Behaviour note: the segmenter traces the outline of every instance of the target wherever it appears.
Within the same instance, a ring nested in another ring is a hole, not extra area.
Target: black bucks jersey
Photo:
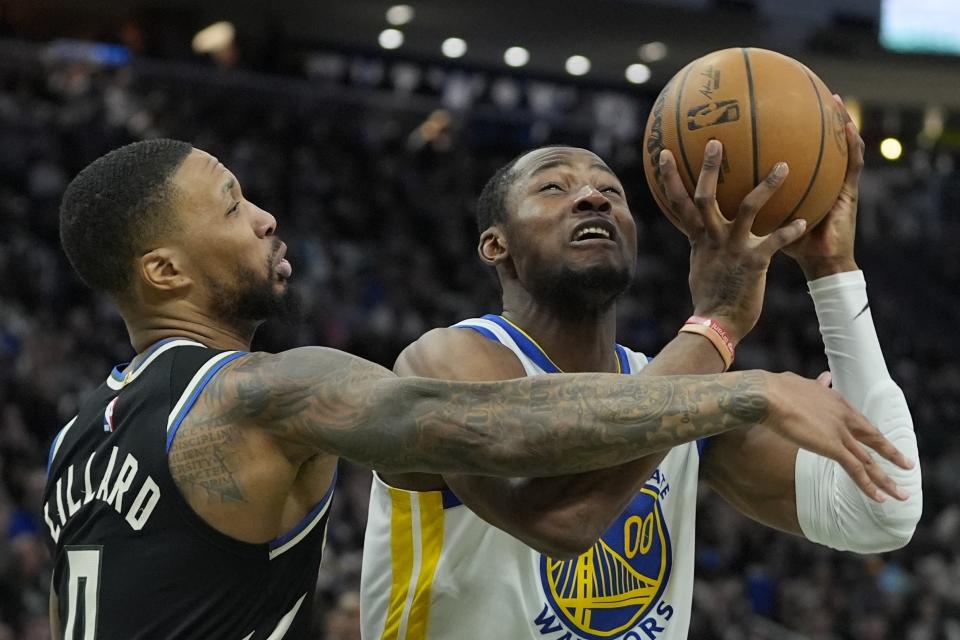
[[[60,623],[66,640],[155,640],[172,639],[275,640],[306,637],[311,624],[312,603],[333,487],[295,529],[265,545],[237,541],[206,524],[190,507],[172,479],[167,457],[178,429],[207,384],[226,365],[245,353],[213,350],[186,339],[173,338],[153,344],[136,370],[114,369],[107,381],[86,400],[76,417],[59,432],[50,449],[47,483],[42,507],[54,559],[53,587],[58,598]]]

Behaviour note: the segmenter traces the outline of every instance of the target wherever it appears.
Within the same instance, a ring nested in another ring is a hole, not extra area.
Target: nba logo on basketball
[[[740,117],[740,107],[737,100],[720,100],[691,108],[687,114],[687,126],[690,131],[723,123],[738,121]]]
[[[627,508],[590,550],[576,558],[568,560],[556,560],[542,555],[540,562],[541,583],[552,613],[569,629],[586,640],[607,640],[629,632],[650,613],[654,612],[669,580],[671,565],[671,546],[660,503],[660,493],[654,485],[649,484],[640,491]],[[545,628],[546,609],[536,621],[542,632],[560,630],[556,628]]]

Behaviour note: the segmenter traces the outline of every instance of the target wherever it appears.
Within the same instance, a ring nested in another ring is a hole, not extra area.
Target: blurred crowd
[[[474,202],[485,179],[517,152],[540,143],[563,142],[598,148],[626,185],[641,236],[637,283],[619,304],[621,342],[654,355],[690,313],[686,241],[658,212],[648,196],[638,157],[637,122],[616,140],[579,125],[452,111],[412,108],[379,93],[370,99],[279,89],[266,79],[235,82],[214,69],[201,69],[184,78],[127,68],[104,71],[81,65],[38,65],[0,66],[0,547],[0,640],[48,638],[46,605],[51,566],[38,515],[49,442],[87,393],[101,383],[113,365],[132,357],[124,327],[108,301],[89,292],[74,278],[57,242],[57,208],[66,183],[87,163],[116,146],[148,136],[183,138],[215,155],[238,176],[247,197],[275,214],[290,251],[303,317],[291,324],[267,324],[254,347],[273,351],[307,343],[341,348],[390,367],[401,349],[428,329],[499,309],[496,284],[475,256]],[[894,165],[869,166],[863,183],[858,260],[867,273],[873,313],[892,373],[912,405],[924,468],[925,514],[913,542],[902,551],[875,557],[840,554],[750,523],[704,488],[701,492],[695,599],[690,637],[701,640],[782,638],[960,640],[960,441],[952,432],[960,423],[960,340],[950,327],[960,326],[960,254],[953,244],[960,231],[960,177],[950,151],[933,148]],[[359,638],[357,596],[370,473],[344,462],[330,522],[328,549],[319,579],[317,638]],[[799,268],[778,257],[771,272],[763,318],[738,351],[738,365],[816,375],[826,367],[815,316]],[[649,98],[637,97],[641,118]]]

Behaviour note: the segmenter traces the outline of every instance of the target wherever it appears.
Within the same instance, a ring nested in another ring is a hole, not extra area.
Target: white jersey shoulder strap
[[[501,316],[489,314],[479,318],[473,318],[461,321],[452,327],[474,330],[490,340],[498,342],[513,351],[522,364],[527,375],[538,375],[548,373],[562,373],[560,369],[534,340],[523,329]],[[618,344],[615,347],[620,373],[637,373],[649,361],[644,355],[630,350]]]

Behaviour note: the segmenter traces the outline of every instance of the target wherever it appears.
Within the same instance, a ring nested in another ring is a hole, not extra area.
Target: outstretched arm
[[[618,464],[689,441],[769,419],[783,407],[783,387],[805,382],[760,372],[646,379],[608,374],[557,375],[489,383],[452,382],[422,378],[398,378],[386,369],[345,353],[318,347],[305,347],[277,354],[256,353],[240,359],[216,379],[218,383],[208,392],[223,411],[212,420],[257,426],[294,451],[324,451],[388,472],[461,472],[498,475],[549,475],[580,472]],[[846,406],[837,404],[832,428],[869,430],[871,425]]]
[[[884,444],[873,426],[835,394],[797,376],[756,371],[708,376],[678,376],[654,378],[608,374],[554,375],[491,383],[454,382],[419,378],[398,378],[386,369],[336,350],[308,346],[276,354],[255,353],[235,361],[211,383],[208,422],[250,425],[268,433],[293,456],[322,451],[387,471],[541,476],[580,472],[618,464],[686,442],[752,424],[773,424],[796,433],[829,433],[820,452],[839,459],[854,472],[866,453],[855,439],[870,443],[898,459]]]

